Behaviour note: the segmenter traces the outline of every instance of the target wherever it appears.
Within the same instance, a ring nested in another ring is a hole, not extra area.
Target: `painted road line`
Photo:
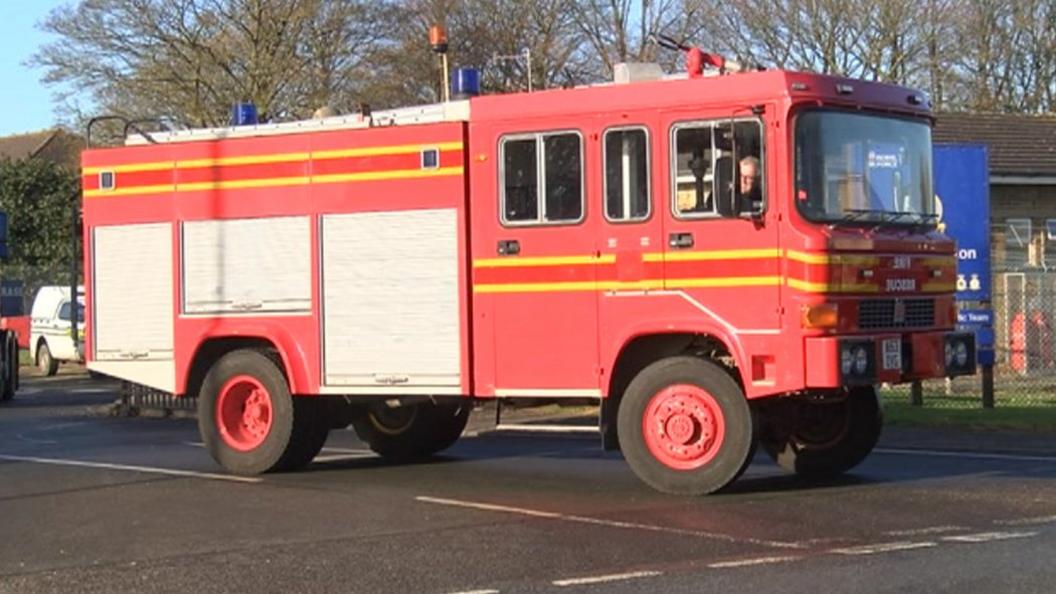
[[[450,593],[451,594],[499,594],[500,590],[490,589],[484,589],[480,590],[472,590],[462,591]]]
[[[994,520],[994,524],[1008,526],[1023,526],[1056,523],[1056,515],[1049,516],[1044,516],[1020,518],[1005,520]]]
[[[988,532],[981,533],[943,537],[943,540],[948,542],[967,543],[981,543],[997,541],[1028,538],[1038,536],[1039,532]]]
[[[881,543],[851,547],[834,549],[828,552],[835,554],[856,556],[854,555],[864,555],[929,548],[937,546],[937,542],[923,541],[921,542],[899,542]]]
[[[708,565],[709,568],[718,569],[734,568],[799,561],[804,558],[800,556],[772,556],[768,557],[763,557],[712,563]]]
[[[981,459],[1011,461],[1027,461],[1056,463],[1056,457],[1048,456],[996,454],[977,452],[968,452],[933,450],[878,448],[872,451],[878,454],[930,457],[942,457],[972,459]]]
[[[639,571],[634,572],[578,578],[555,580],[551,582],[554,586],[563,587],[607,583],[637,579],[656,577],[663,574],[659,571]]]
[[[331,462],[344,461],[368,459],[379,458],[378,454],[370,453],[368,454],[358,453],[352,454],[340,454],[318,455],[311,461],[314,463],[327,463]]]
[[[62,459],[45,458],[22,456],[0,455],[0,460],[30,463],[124,471],[188,478],[194,478],[246,483],[260,483],[263,479],[255,477],[249,477],[163,468],[109,463]]]
[[[494,512],[505,513],[615,528],[641,530],[738,543],[756,544],[773,548],[800,549],[806,546],[800,543],[775,541],[751,538],[742,538],[720,533],[716,533],[687,529],[602,519],[590,517],[570,515],[542,510],[506,506],[497,504],[424,496],[416,496],[416,500],[421,502]]]
[[[887,536],[914,536],[946,533],[969,530],[967,527],[957,526],[949,525],[951,526],[939,526],[911,529],[887,531],[882,534]]]

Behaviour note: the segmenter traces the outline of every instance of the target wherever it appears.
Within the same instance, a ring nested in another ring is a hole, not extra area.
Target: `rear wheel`
[[[352,424],[358,436],[374,451],[384,457],[396,459],[412,459],[424,457],[437,453],[453,445],[461,435],[468,421],[470,410],[469,403],[442,404],[425,402],[417,404],[391,407],[383,405],[372,407],[363,414],[352,419]]]
[[[198,401],[198,420],[200,434],[207,449],[216,461],[233,474],[253,475],[276,470],[292,470],[305,466],[318,453],[326,439],[329,430],[316,399],[292,397],[283,373],[271,358],[257,350],[239,350],[227,354],[214,364],[204,379]]]
[[[49,377],[57,374],[59,365],[59,361],[53,357],[46,342],[41,342],[38,349],[37,362],[41,373]]]
[[[806,478],[829,478],[843,473],[863,462],[878,442],[882,429],[882,415],[875,389],[871,387],[851,388],[844,398],[834,400],[801,398],[786,402],[779,401],[762,406],[761,413],[763,430],[761,440],[764,449],[782,467]]]
[[[0,400],[7,401],[13,399],[19,383],[19,349],[17,341],[12,332],[3,332],[2,337],[3,341],[2,356],[2,373],[0,373]]]
[[[742,390],[726,371],[715,363],[690,356],[679,356],[661,360],[645,368],[632,380],[622,397],[618,413],[618,428],[620,448],[635,474],[652,487],[666,493],[696,495],[712,493],[732,483],[747,467],[754,451],[755,437],[753,417]]]

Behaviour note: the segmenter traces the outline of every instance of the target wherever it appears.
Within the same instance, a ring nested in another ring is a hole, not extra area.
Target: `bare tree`
[[[264,117],[303,117],[321,102],[345,102],[354,91],[355,72],[380,43],[384,31],[391,27],[389,4],[376,2],[309,0],[85,0],[70,10],[56,9],[42,25],[60,39],[41,48],[33,62],[46,68],[45,81],[66,83],[72,93],[88,93],[99,110],[132,117],[163,115],[185,125],[216,125],[226,119],[227,108],[236,101],[254,101]]]

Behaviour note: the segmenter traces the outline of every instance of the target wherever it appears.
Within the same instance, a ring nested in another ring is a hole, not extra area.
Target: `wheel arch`
[[[180,392],[189,396],[196,396],[210,368],[226,354],[239,350],[257,350],[265,353],[275,362],[289,385],[291,393],[300,393],[306,391],[306,382],[303,359],[291,354],[288,348],[283,348],[281,342],[265,336],[229,336],[208,338],[200,342],[190,359],[184,375],[184,384]]]
[[[687,354],[714,361],[722,366],[740,387],[744,389],[739,343],[732,341],[724,334],[710,330],[697,331],[667,332],[660,331],[637,334],[626,339],[608,368],[610,372],[606,389],[601,405],[601,422],[604,448],[611,449],[618,447],[618,436],[616,432],[616,416],[622,395],[633,378],[646,367],[659,360],[669,357]]]

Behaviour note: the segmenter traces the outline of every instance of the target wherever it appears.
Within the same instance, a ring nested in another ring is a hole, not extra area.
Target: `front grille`
[[[935,304],[933,299],[873,299],[861,301],[859,306],[858,327],[862,329],[903,328],[916,328],[929,327],[934,325]],[[897,315],[900,308],[904,308],[903,315]]]

